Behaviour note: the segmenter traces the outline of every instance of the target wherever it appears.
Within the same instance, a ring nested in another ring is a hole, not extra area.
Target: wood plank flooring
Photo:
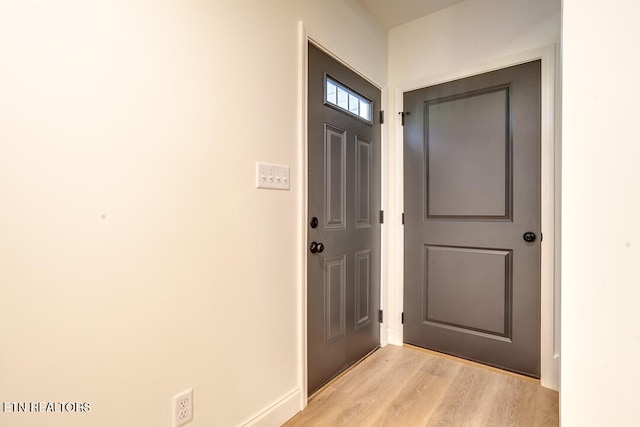
[[[540,386],[538,381],[529,378],[411,347],[400,347],[389,345],[372,354],[358,365],[314,395],[305,409],[286,423],[285,427],[306,426],[405,426],[409,427],[420,426],[492,426],[558,426],[558,393]]]

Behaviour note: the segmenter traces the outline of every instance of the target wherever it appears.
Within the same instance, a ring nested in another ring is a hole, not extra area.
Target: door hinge
[[[404,226],[405,222],[405,215],[406,214],[402,213],[402,223]]]
[[[402,312],[401,315],[401,323],[404,324],[404,318],[405,320],[404,312]]]
[[[379,323],[383,323],[383,310],[379,310]]]
[[[543,240],[543,234],[541,231],[540,236],[540,242],[544,241]]]
[[[381,110],[380,113],[380,124],[384,124],[384,110]]]
[[[411,114],[410,112],[399,112],[398,114],[402,115],[401,116],[401,125],[404,126],[405,124],[405,116],[407,116]]]
[[[380,224],[383,224],[384,222],[384,211],[382,210],[380,210],[379,220]]]

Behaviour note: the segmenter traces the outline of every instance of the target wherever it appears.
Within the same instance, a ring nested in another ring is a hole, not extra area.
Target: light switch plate
[[[286,165],[281,165],[262,162],[256,162],[256,184],[257,188],[288,190],[290,189],[290,167]]]

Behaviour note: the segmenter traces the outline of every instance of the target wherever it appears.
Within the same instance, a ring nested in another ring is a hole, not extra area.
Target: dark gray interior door
[[[308,68],[308,239],[309,243],[307,299],[308,325],[308,390],[311,394],[340,372],[379,346],[379,331],[378,314],[380,299],[380,227],[379,220],[380,198],[380,91],[358,75],[310,44]]]
[[[405,237],[404,334],[405,342],[537,377],[540,371],[540,60],[476,76],[405,93],[404,98],[405,119],[404,136]]]

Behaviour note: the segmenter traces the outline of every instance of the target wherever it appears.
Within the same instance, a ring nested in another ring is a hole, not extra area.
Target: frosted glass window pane
[[[325,86],[326,90],[325,97],[325,102],[338,107],[348,113],[372,123],[372,101],[327,76],[325,79]]]
[[[347,91],[340,87],[338,87],[337,90],[337,105],[342,108],[346,110],[348,110],[348,95]]]
[[[359,107],[359,98],[354,95],[350,94],[349,95],[349,111],[354,114],[358,115]]]
[[[337,86],[332,82],[328,80],[327,81],[326,87],[327,92],[326,96],[327,98],[327,102],[329,102],[335,105],[337,103],[336,99],[337,91]]]
[[[361,117],[367,120],[371,120],[371,116],[370,103],[369,101],[361,100],[360,101],[360,109],[359,113],[360,117]]]

